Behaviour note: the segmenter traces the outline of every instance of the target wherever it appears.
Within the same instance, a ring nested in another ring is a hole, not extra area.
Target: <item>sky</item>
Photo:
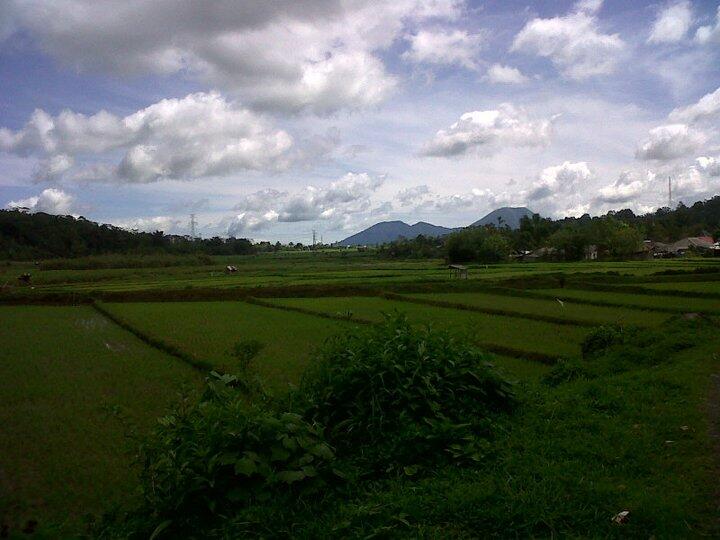
[[[224,0],[0,0],[0,207],[75,215],[132,229],[187,235],[193,212],[199,234],[309,243],[314,229],[325,242],[339,240],[379,221],[395,219],[456,227],[470,224],[499,206],[525,206],[544,216],[556,218],[628,208],[642,214],[668,205],[668,177],[672,183],[672,204],[691,204],[720,192],[720,7],[716,1],[645,2],[626,0],[537,1],[493,0],[306,0],[246,1]]]

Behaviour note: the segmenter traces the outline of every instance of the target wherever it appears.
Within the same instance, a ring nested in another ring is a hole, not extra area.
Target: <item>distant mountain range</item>
[[[443,236],[463,228],[451,228],[439,226],[424,222],[419,222],[413,225],[400,221],[384,221],[376,224],[337,243],[341,246],[366,245],[377,245],[394,241],[402,237],[412,239],[420,235],[435,237]],[[518,229],[521,218],[525,216],[532,217],[533,212],[526,207],[503,207],[493,211],[470,226],[476,226],[491,225],[504,227],[506,225],[512,229]]]
[[[364,245],[374,245],[386,243],[396,240],[402,237],[409,239],[415,238],[420,235],[437,237],[446,235],[454,231],[454,229],[434,225],[424,222],[419,222],[413,225],[409,225],[401,221],[384,221],[376,224],[337,243],[341,246]]]

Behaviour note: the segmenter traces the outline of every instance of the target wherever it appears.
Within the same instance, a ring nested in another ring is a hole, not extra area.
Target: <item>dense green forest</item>
[[[193,239],[181,236],[167,235],[160,231],[151,233],[130,231],[116,226],[95,223],[84,218],[38,213],[32,214],[15,210],[0,210],[0,258],[18,260],[64,257],[76,257],[114,253],[155,254],[172,254],[179,255],[193,253],[212,255],[252,254],[259,248],[246,239],[227,238]]]
[[[562,252],[565,259],[574,260],[582,258],[586,246],[595,244],[611,258],[623,258],[632,253],[644,238],[667,243],[688,236],[708,235],[720,238],[720,196],[688,207],[680,203],[676,209],[661,208],[654,213],[638,216],[628,209],[612,212],[600,217],[584,216],[554,220],[536,215],[531,218],[523,218],[519,229],[487,227],[465,229],[442,238],[417,237],[411,240],[402,239],[380,247],[380,253],[390,258],[414,258],[445,257],[453,261],[499,262],[506,259],[511,253],[532,250],[542,247],[552,247]],[[0,259],[21,260],[112,254],[174,254],[238,255],[283,249],[303,249],[303,244],[253,243],[246,239],[216,237],[205,239],[163,234],[160,230],[152,233],[129,231],[120,227],[92,222],[82,217],[60,216],[38,213],[32,214],[15,210],[0,210]]]

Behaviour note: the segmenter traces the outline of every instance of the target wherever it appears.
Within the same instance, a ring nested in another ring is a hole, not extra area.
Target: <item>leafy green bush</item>
[[[488,452],[490,438],[503,413],[511,410],[516,402],[511,385],[499,376],[488,361],[492,358],[446,333],[429,329],[413,329],[404,317],[397,316],[378,326],[355,330],[329,341],[319,353],[319,364],[305,378],[301,387],[281,401],[255,398],[238,375],[211,373],[206,391],[198,403],[185,402],[163,419],[141,449],[141,505],[128,515],[109,516],[98,529],[102,538],[288,536],[299,521],[307,524],[325,504],[337,502],[336,494],[363,491],[363,480],[384,471],[413,476],[421,467],[444,458],[455,464],[478,461]],[[343,483],[342,489],[329,489],[341,474],[339,470],[347,471],[356,481]],[[246,344],[239,351],[255,349]]]
[[[548,372],[542,379],[545,384],[554,387],[564,383],[587,377],[588,373],[586,366],[579,359],[560,359]]]
[[[376,471],[402,469],[410,475],[416,471],[415,466],[447,456],[456,461],[479,460],[485,452],[497,413],[513,409],[515,400],[511,384],[500,377],[489,362],[492,357],[478,351],[465,341],[455,339],[448,333],[432,329],[414,329],[403,316],[387,317],[383,325],[357,329],[330,340],[320,352],[317,364],[306,376],[295,398],[301,412],[316,423],[324,425],[330,442],[337,447],[339,455],[347,456]]]
[[[601,326],[593,330],[587,334],[581,345],[581,349],[583,358],[588,358],[598,353],[600,353],[613,346],[625,343],[637,335],[638,329],[634,327],[607,326]]]
[[[582,359],[565,359],[558,362],[543,379],[544,383],[554,386],[579,379],[591,379],[659,365],[667,361],[676,353],[691,347],[697,343],[698,335],[708,327],[707,321],[686,319],[681,317],[675,317],[659,327],[642,329],[634,327],[600,326],[588,334],[582,344]]]
[[[231,353],[238,361],[238,367],[242,373],[247,373],[249,370],[251,362],[263,348],[264,344],[258,340],[250,338],[238,341],[232,348]]]
[[[299,415],[288,412],[272,412],[247,404],[242,394],[220,381],[208,382],[208,389],[198,404],[181,406],[171,414],[161,419],[158,428],[141,449],[142,519],[138,519],[141,538],[156,530],[166,536],[181,535],[185,537],[208,526],[222,516],[237,516],[245,507],[274,498],[306,496],[318,492],[335,474],[333,470],[334,452],[324,439],[321,428],[305,421]]]

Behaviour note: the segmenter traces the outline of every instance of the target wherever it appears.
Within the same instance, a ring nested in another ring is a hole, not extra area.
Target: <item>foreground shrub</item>
[[[580,379],[591,379],[660,365],[671,360],[677,352],[687,349],[696,345],[700,336],[714,324],[702,318],[688,318],[680,316],[670,319],[657,328],[602,326],[597,328],[588,334],[582,344],[582,359],[561,359],[543,378],[543,383],[553,386]]]
[[[445,332],[431,329],[414,329],[404,317],[387,318],[383,325],[359,329],[330,340],[320,352],[318,363],[307,375],[295,398],[302,413],[315,422],[325,426],[328,438],[342,456],[348,456],[377,471],[401,468],[408,474],[414,473],[416,465],[446,457],[457,461],[481,459],[488,445],[487,438],[491,433],[497,414],[511,409],[515,402],[511,384],[500,377],[490,363],[491,357]]]
[[[625,343],[632,340],[638,333],[638,329],[634,327],[608,326],[601,326],[593,330],[587,334],[581,345],[581,349],[583,358],[587,358],[591,356],[604,351],[611,347]]]
[[[107,517],[98,529],[103,538],[246,537],[290,537],[299,523],[311,524],[317,514],[337,503],[344,495],[364,492],[365,480],[390,471],[413,476],[421,465],[444,459],[456,464],[481,460],[490,445],[489,439],[503,412],[511,410],[516,402],[511,387],[488,362],[492,358],[444,332],[414,329],[400,316],[378,326],[355,330],[330,340],[320,352],[317,366],[306,376],[301,387],[278,402],[248,386],[243,375],[211,373],[205,395],[195,404],[186,402],[165,417],[141,449],[141,502],[133,513]],[[236,357],[250,359],[259,347],[244,341],[235,348]],[[352,478],[338,483],[340,469]]]
[[[141,449],[142,465],[141,479],[142,508],[135,520],[135,532],[140,537],[146,537],[156,531],[166,536],[192,536],[192,531],[206,530],[221,517],[239,515],[245,507],[279,497],[290,497],[295,501],[297,497],[317,493],[333,475],[334,452],[324,440],[320,427],[305,422],[298,414],[265,411],[247,404],[241,393],[220,382],[210,382],[203,398],[195,405],[180,407],[171,414],[161,419],[158,428]]]
[[[546,384],[553,387],[579,379],[584,378],[588,376],[588,371],[583,362],[580,360],[573,358],[571,359],[559,359],[557,363],[549,370],[542,380]]]
[[[264,344],[258,340],[250,338],[239,340],[231,349],[231,353],[237,361],[237,366],[241,374],[248,374],[250,371],[250,366],[252,361],[264,347]]]

